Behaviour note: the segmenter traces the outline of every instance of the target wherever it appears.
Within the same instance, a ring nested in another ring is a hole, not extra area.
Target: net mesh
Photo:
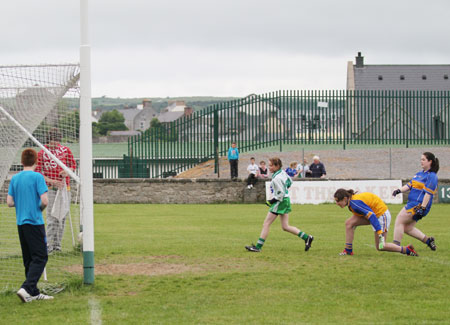
[[[25,132],[12,121],[8,114],[37,139],[42,144],[47,144],[49,131],[57,129],[61,136],[61,145],[69,147],[77,161],[79,155],[79,64],[68,64],[56,65],[45,65],[0,66],[0,125],[0,291],[17,290],[25,278],[20,245],[17,231],[15,209],[6,207],[6,198],[11,177],[16,173],[21,171],[20,154],[24,148],[34,148],[37,152],[41,150],[28,136]],[[77,239],[80,227],[79,186],[71,179],[71,200],[70,213],[66,216],[60,251],[56,251],[50,254],[46,269],[39,285],[45,292],[54,293],[60,290],[72,275],[71,271],[75,268],[80,268],[81,260],[80,243]],[[48,211],[44,212],[48,234],[47,216]]]

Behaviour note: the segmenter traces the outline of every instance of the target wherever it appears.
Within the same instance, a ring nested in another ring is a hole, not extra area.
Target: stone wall
[[[179,204],[194,203],[198,204],[223,203],[263,203],[265,200],[265,181],[259,181],[251,191],[247,189],[245,180],[211,179],[94,179],[94,203],[138,203]],[[6,181],[1,192],[6,194],[0,198],[1,203],[5,202],[9,181]],[[439,185],[450,185],[450,180],[439,180]],[[75,186],[73,186],[71,191],[75,191]],[[435,201],[437,201],[437,195],[435,195]],[[406,194],[403,199],[407,199]]]
[[[265,191],[264,182],[258,182],[253,190],[247,190],[245,182],[241,180],[207,179],[117,179],[113,180],[103,179],[96,179],[94,182],[94,201],[97,203],[173,203],[177,204],[192,203],[247,203],[264,202],[265,198]]]
[[[101,179],[96,179],[94,182],[94,201],[97,203],[171,203],[175,204],[196,203],[200,204],[217,203],[263,203],[265,200],[265,181],[259,181],[252,190],[248,190],[244,180],[208,179],[117,179],[113,180]],[[442,185],[446,184],[450,185],[450,180],[440,180],[438,184]],[[434,195],[435,203],[438,195]],[[403,199],[407,199],[406,194]],[[406,179],[403,184],[407,183]]]

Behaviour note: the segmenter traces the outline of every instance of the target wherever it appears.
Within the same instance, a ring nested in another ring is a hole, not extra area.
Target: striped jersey
[[[35,171],[40,173],[49,178],[55,180],[63,180],[59,173],[64,170],[48,155],[42,150],[38,153],[38,157]],[[55,147],[50,147],[46,145],[45,147],[64,164],[69,168],[76,170],[76,163],[70,148],[59,144]],[[70,186],[70,177],[66,175],[65,180],[67,186]],[[46,184],[49,186],[51,184]]]
[[[429,204],[431,207],[432,197],[436,194],[437,190],[438,180],[436,173],[429,171],[420,171],[415,175],[411,181],[406,184],[410,188],[410,192],[408,196],[408,202],[414,202],[419,204],[422,203],[424,197],[426,193],[430,194],[431,198]]]
[[[292,180],[291,179],[284,170],[280,169],[272,175],[272,179],[270,187],[273,194],[273,197],[279,201],[282,201],[284,197],[289,197],[289,193],[288,190],[292,184]]]
[[[377,217],[379,217],[385,213],[388,209],[385,203],[376,195],[372,193],[368,192],[364,192],[362,193],[354,194],[351,198],[348,206],[349,210],[355,214],[355,215],[362,216],[368,219],[373,213]]]

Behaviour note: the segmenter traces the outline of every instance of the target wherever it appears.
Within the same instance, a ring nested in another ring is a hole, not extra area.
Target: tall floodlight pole
[[[88,29],[88,0],[80,0],[80,17],[81,33],[80,56],[80,145],[80,171],[81,189],[80,194],[81,212],[83,228],[83,270],[85,284],[94,284],[94,227],[93,204],[92,156],[92,136],[91,113],[91,75],[90,52]]]

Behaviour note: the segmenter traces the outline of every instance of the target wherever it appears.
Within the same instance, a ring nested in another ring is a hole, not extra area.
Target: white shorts
[[[381,230],[384,232],[388,232],[391,221],[391,215],[388,209],[386,212],[378,218],[379,224],[380,222]],[[376,231],[376,230],[372,225],[373,230]]]

